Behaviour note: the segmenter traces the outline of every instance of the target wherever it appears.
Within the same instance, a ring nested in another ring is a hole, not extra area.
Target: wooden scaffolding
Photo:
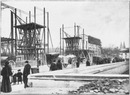
[[[41,54],[44,52],[44,48],[41,46],[42,42],[41,38],[40,40],[41,30],[43,28],[44,28],[46,27],[35,23],[27,23],[29,24],[24,24],[15,26],[15,28],[19,29],[18,30],[19,36],[17,39],[18,39],[17,42],[17,47],[18,45],[17,50],[18,55],[24,55],[24,59],[27,60],[38,58],[40,55]]]

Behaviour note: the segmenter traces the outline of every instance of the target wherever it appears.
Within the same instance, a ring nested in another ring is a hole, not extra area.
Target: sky
[[[28,14],[30,10],[33,13],[34,6],[38,7],[37,8],[37,23],[42,24],[44,20],[40,20],[43,18],[43,12],[39,10],[42,10],[45,6],[46,11],[49,12],[49,16],[50,22],[49,21],[50,30],[54,47],[59,47],[60,39],[60,29],[64,23],[65,28],[65,32],[66,32],[72,36],[74,35],[74,23],[75,23],[80,26],[80,34],[83,34],[83,28],[84,30],[86,35],[90,35],[97,38],[101,40],[102,44],[102,47],[111,47],[109,46],[119,47],[121,43],[121,42],[125,42],[126,47],[130,46],[129,45],[129,5],[127,0],[120,1],[114,0],[100,0],[72,1],[46,1],[42,0],[40,1],[10,1],[2,2],[17,8],[27,12]],[[2,31],[1,33],[2,37],[9,37],[10,35],[10,9],[3,9],[2,12]],[[17,13],[25,20],[26,16],[28,16],[29,15],[21,13]]]

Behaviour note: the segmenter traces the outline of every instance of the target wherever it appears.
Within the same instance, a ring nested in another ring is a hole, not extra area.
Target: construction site
[[[26,12],[22,10],[2,2],[0,2],[0,23],[2,20],[2,13],[6,8],[10,14],[10,28],[11,32],[7,34],[9,37],[1,37],[1,66],[0,71],[4,67],[4,63],[8,60],[12,68],[12,71],[15,72],[20,69],[23,71],[24,67],[24,63],[27,59],[31,66],[31,73],[28,77],[28,81],[29,87],[25,89],[23,83],[18,85],[11,84],[12,88],[12,92],[8,93],[11,94],[53,94],[57,95],[61,94],[78,95],[78,94],[82,95],[100,95],[98,94],[105,95],[129,95],[129,60],[128,56],[129,52],[129,48],[125,48],[120,49],[120,56],[123,58],[117,59],[114,57],[107,57],[102,56],[102,42],[100,39],[87,34],[82,26],[75,23],[72,28],[74,35],[70,35],[69,32],[66,32],[68,26],[63,24],[59,28],[59,32],[56,32],[61,36],[57,37],[60,43],[58,47],[54,48],[53,45],[54,40],[51,33],[50,24],[51,21],[50,14],[45,7],[41,8],[34,6],[33,11]],[[53,62],[57,62],[58,59],[62,60],[62,70],[50,71],[50,67]],[[37,11],[40,11],[42,15],[40,21],[42,24],[38,23]],[[19,13],[28,15],[23,19]],[[79,66],[76,65],[78,58],[80,58]],[[2,76],[0,76],[0,86],[2,81]],[[2,22],[0,25],[0,32],[2,29]],[[90,64],[87,64],[87,60],[89,60]],[[0,94],[8,94],[2,92]]]

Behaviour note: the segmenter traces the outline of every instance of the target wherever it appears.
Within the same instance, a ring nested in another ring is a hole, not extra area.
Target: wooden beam
[[[45,47],[46,41],[46,37],[45,28],[43,29],[44,31],[43,30],[44,34],[44,53],[46,53],[46,45]],[[46,23],[45,22],[45,18],[46,20],[45,16],[46,18],[45,13],[45,8],[43,8],[43,18],[44,21],[43,24],[44,27]]]
[[[31,11],[29,11],[29,23],[31,23]]]
[[[28,18],[26,16],[26,25],[28,22]]]
[[[15,27],[15,56],[17,56],[17,28]],[[17,9],[15,7],[15,26],[18,26],[17,25]]]
[[[82,48],[84,51],[84,28],[83,31],[83,37]],[[86,44],[87,44],[87,43],[86,42]],[[87,48],[87,47],[86,46],[86,48]]]
[[[14,35],[13,26],[13,12],[11,10],[11,39],[13,39],[14,39]],[[15,55],[14,54],[14,41],[12,40],[11,43],[11,54]]]
[[[1,30],[2,26],[2,2],[0,0],[0,44],[1,42],[1,32],[2,28]],[[1,49],[0,51],[0,62],[1,62]],[[0,67],[1,67],[1,63],[0,63]],[[1,48],[1,43],[0,46]],[[1,79],[1,75],[0,77]]]
[[[62,24],[62,46],[63,56],[64,54],[64,38],[63,40],[64,36],[64,24]]]
[[[130,0],[129,2],[129,36],[130,34]],[[130,64],[129,66],[129,76],[130,74]],[[130,45],[129,47],[129,53],[130,55]],[[130,43],[130,36],[129,38],[129,45]],[[129,55],[129,60],[130,60],[130,56]],[[129,79],[129,81],[130,81],[130,80]]]
[[[61,27],[60,29],[60,55],[61,53]]]
[[[109,78],[110,79],[129,79],[129,75],[114,74],[63,74],[65,75],[61,74],[50,75],[48,74],[49,75],[44,74],[44,76],[39,75],[39,76],[32,75],[32,77],[30,74],[29,79],[30,80],[53,80],[68,81],[89,81],[103,79]]]
[[[49,52],[49,12],[47,12],[47,45],[48,43],[47,49],[48,54]]]
[[[74,38],[76,35],[76,23],[74,23]]]

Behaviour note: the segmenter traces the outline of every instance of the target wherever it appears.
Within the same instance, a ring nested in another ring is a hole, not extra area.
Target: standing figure
[[[37,64],[38,69],[41,64],[41,61],[38,57]]]
[[[80,64],[80,57],[77,58],[76,67],[79,68]]]
[[[90,61],[89,58],[86,62],[86,66],[90,66]]]
[[[68,61],[69,64],[72,64],[72,58],[69,58]]]
[[[62,64],[60,59],[59,59],[56,65],[57,65],[57,70],[62,70]]]
[[[74,68],[76,67],[76,59],[73,58],[72,61],[71,67]]]
[[[52,62],[50,67],[50,71],[54,71],[58,69],[57,68],[56,62]]]
[[[10,66],[9,67],[9,62],[7,61],[6,60],[5,65],[2,70],[1,73],[2,77],[2,81],[1,90],[3,92],[11,92],[12,90],[10,81],[10,77],[12,74],[12,70]]]
[[[14,85],[16,84],[17,80],[17,73],[15,72],[13,72],[13,77],[12,75],[13,80],[14,81],[12,81]]]
[[[26,65],[24,66],[23,75],[24,88],[29,87],[28,84],[28,76],[30,73],[31,67],[28,61],[25,61]]]
[[[21,69],[19,69],[17,74],[18,80],[18,85],[19,83],[20,81],[22,85],[22,74]]]

